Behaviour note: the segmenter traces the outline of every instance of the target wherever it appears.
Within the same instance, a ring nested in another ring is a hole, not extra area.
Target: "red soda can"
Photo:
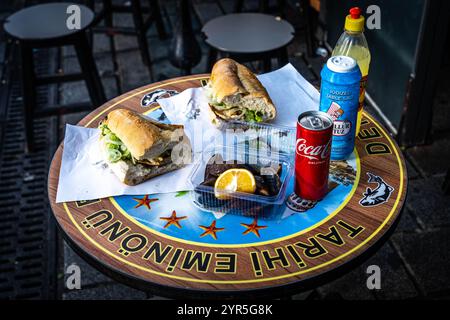
[[[324,112],[318,111],[309,111],[301,114],[298,118],[296,140],[295,175],[295,182],[294,191],[300,198],[310,200],[320,200],[328,193],[328,180],[330,160],[333,126],[333,121],[331,117]]]

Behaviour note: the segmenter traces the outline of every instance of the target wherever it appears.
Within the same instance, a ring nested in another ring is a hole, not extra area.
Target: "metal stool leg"
[[[269,5],[269,1],[267,0],[260,0],[259,7],[260,7],[259,10],[261,13],[267,13],[268,11]]]
[[[87,37],[86,33],[80,33],[76,40],[75,47],[79,63],[85,79],[91,100],[96,107],[97,107],[106,102],[106,97],[104,91],[92,53],[91,49],[89,46]]]
[[[271,57],[266,57],[262,59],[263,65],[263,71],[266,72],[270,72],[271,70]]]
[[[286,6],[286,0],[277,0],[277,7],[278,13],[281,18],[285,18],[285,15],[284,11]]]
[[[33,120],[34,116],[34,106],[36,102],[36,97],[35,93],[36,91],[35,78],[33,56],[33,49],[26,45],[19,43],[21,56],[22,89],[23,94],[24,112],[24,119],[26,138],[26,151],[31,153],[34,149]]]
[[[288,54],[287,46],[279,50],[277,59],[278,61],[278,66],[279,68],[289,63]]]
[[[95,13],[95,0],[85,0],[84,3],[85,5]],[[94,38],[94,33],[91,27],[88,31],[89,37],[89,43],[91,48],[94,48],[93,42]]]
[[[206,66],[207,70],[206,69],[205,73],[209,73],[211,70],[214,64],[218,57],[218,53],[214,48],[210,47],[209,49],[208,58]]]
[[[242,12],[243,7],[244,3],[244,0],[235,0],[234,4],[234,8],[233,12],[238,13]]]
[[[109,29],[108,31],[109,33],[113,32],[111,30],[113,26],[113,15],[112,0],[103,0],[103,9],[102,9],[104,13],[105,25]]]
[[[312,16],[313,13],[309,1],[301,1],[301,5],[303,8],[303,15],[306,15],[306,38],[307,54],[310,58],[314,56],[314,34]]]
[[[133,18],[136,30],[138,42],[141,54],[142,59],[144,64],[148,67],[151,79],[153,81],[153,74],[151,66],[151,61],[149,49],[146,36],[146,31],[144,25],[140,0],[132,0],[131,2]]]
[[[119,65],[118,67],[116,48],[115,42],[113,22],[113,13],[112,0],[103,0],[103,6],[102,10],[99,14],[100,18],[101,17],[99,21],[104,18],[106,29],[107,27],[107,33],[109,40],[109,44],[113,65],[113,69],[116,86],[118,95],[122,92],[122,84],[119,73]]]
[[[149,0],[149,6],[151,10],[151,17],[155,22],[159,38],[162,40],[167,38],[167,34],[162,17],[161,10],[161,8],[159,0]]]

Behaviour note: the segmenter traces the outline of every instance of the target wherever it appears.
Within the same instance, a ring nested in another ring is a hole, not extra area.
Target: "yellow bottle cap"
[[[361,11],[359,7],[354,7],[350,9],[350,14],[346,16],[345,25],[345,30],[353,32],[362,32],[364,29],[364,24],[365,18],[361,15]]]

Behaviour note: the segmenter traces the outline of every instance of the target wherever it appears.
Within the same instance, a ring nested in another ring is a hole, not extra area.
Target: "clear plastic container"
[[[236,135],[245,136],[245,142],[251,149],[260,149],[263,144],[263,147],[268,146],[272,152],[279,153],[283,155],[290,155],[293,163],[294,159],[296,136],[296,128],[289,127],[269,124],[265,123],[251,123],[242,121],[233,121],[225,122],[223,129],[225,131],[230,130],[234,131]]]
[[[286,190],[293,173],[293,165],[288,156],[281,153],[272,152],[269,156],[251,148],[241,148],[236,145],[232,147],[221,146],[217,147],[210,147],[203,151],[202,156],[194,161],[194,166],[189,178],[194,190],[190,193],[195,205],[204,210],[229,214],[233,214],[269,218],[278,214],[280,210],[284,210],[284,202],[286,198]],[[226,200],[217,199],[214,192],[214,186],[210,186],[202,185],[206,177],[206,167],[211,158],[220,155],[224,161],[238,161],[239,165],[246,166],[251,166],[252,170],[257,169],[271,167],[275,169],[281,168],[279,175],[280,181],[278,193],[271,196],[263,196],[263,195],[221,190],[221,194],[226,193]]]

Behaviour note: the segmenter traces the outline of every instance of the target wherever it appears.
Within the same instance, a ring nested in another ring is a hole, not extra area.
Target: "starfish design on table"
[[[216,220],[214,220],[211,225],[207,227],[205,226],[200,225],[199,227],[204,230],[206,230],[199,236],[202,237],[203,237],[207,235],[211,235],[216,241],[217,239],[217,237],[216,232],[224,230],[226,228],[217,228],[216,225]]]
[[[257,218],[255,218],[251,224],[249,224],[241,223],[241,225],[247,228],[243,233],[243,235],[246,235],[251,232],[255,234],[258,238],[260,237],[259,230],[267,228],[267,226],[261,226],[257,224]]]
[[[156,198],[152,199],[150,199],[149,200],[148,195],[145,195],[142,199],[138,198],[132,198],[139,203],[133,208],[137,208],[143,206],[141,205],[145,205],[150,211],[151,208],[150,203],[158,200],[160,200]]]
[[[174,209],[170,217],[160,217],[161,221],[162,220],[168,221],[167,222],[164,227],[165,228],[170,227],[168,226],[174,225],[179,228],[182,228],[179,222],[179,221],[187,218],[187,216],[185,216],[177,217],[176,212]]]

